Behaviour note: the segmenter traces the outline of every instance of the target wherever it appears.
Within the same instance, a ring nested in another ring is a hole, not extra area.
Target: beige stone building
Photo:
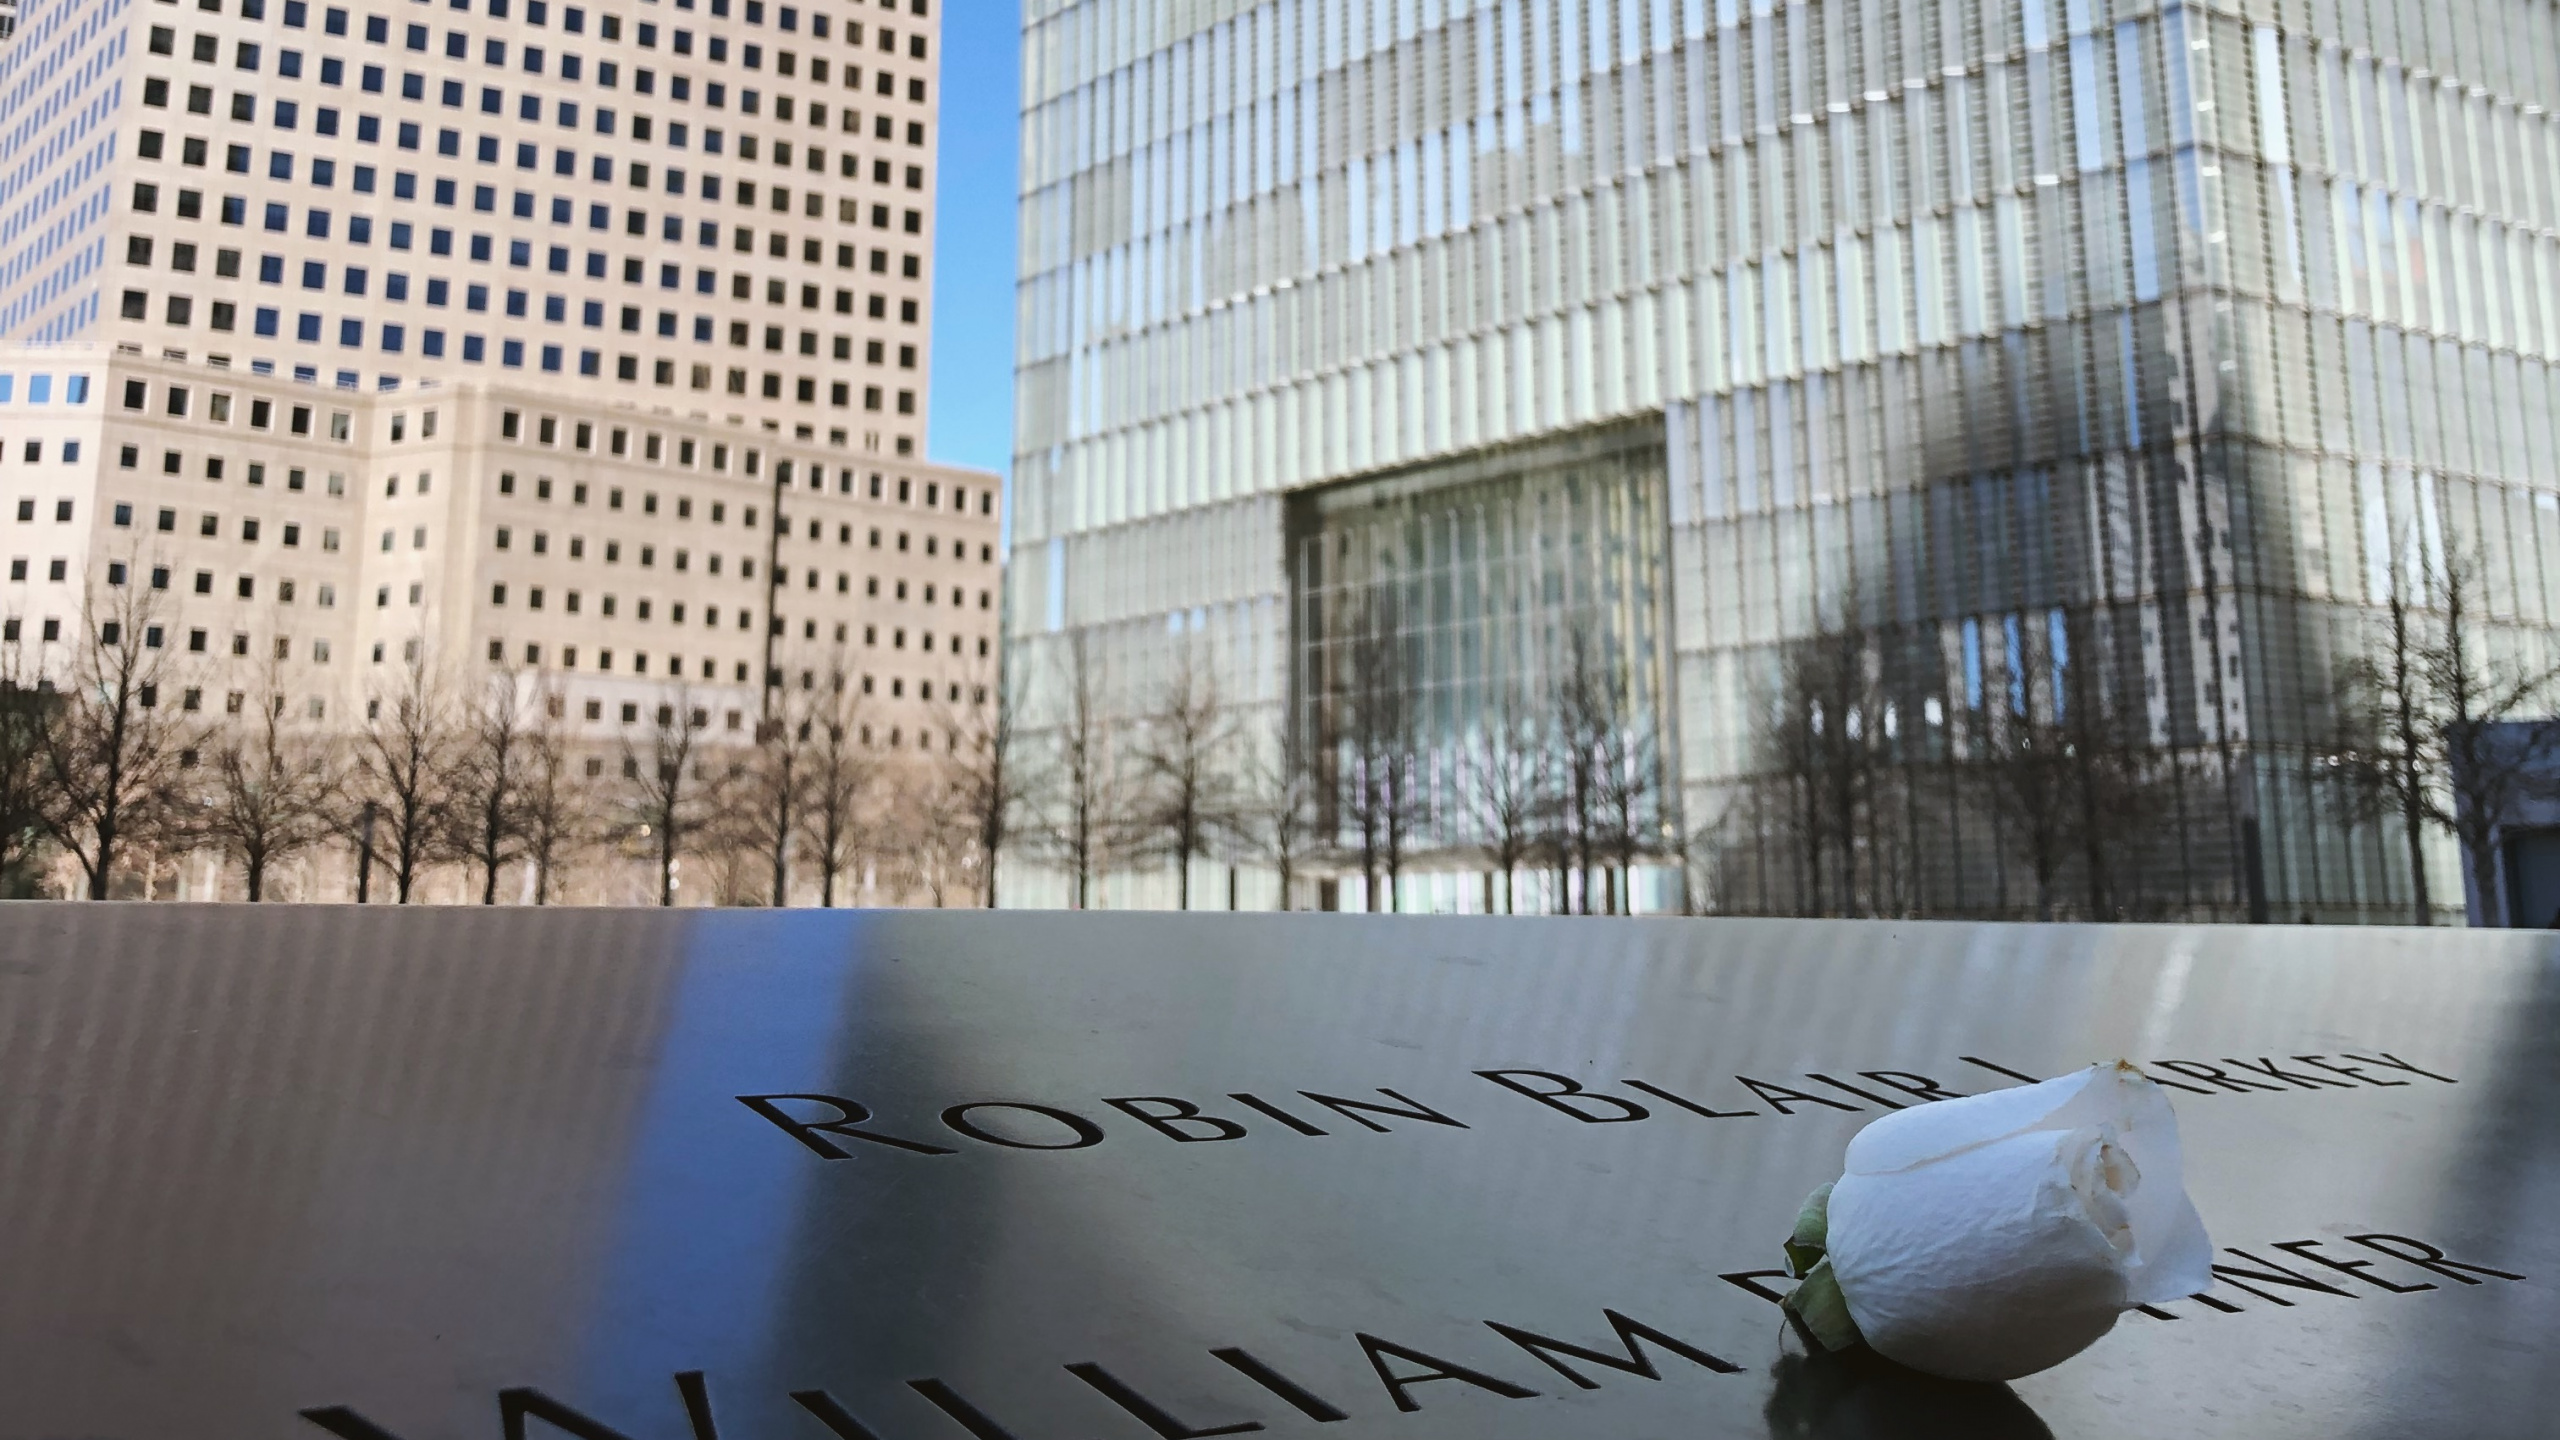
[[[836,670],[859,688],[866,742],[884,758],[929,756],[992,681],[999,583],[997,481],[925,464],[940,38],[933,0],[449,0],[24,0],[0,59],[0,585],[1,653],[26,676],[61,678],[111,598],[141,597],[180,708],[215,726],[278,704],[311,736],[354,735],[413,663],[474,694],[501,675],[558,719],[596,780],[610,782],[661,713],[700,712],[711,744],[743,741]]]
[[[887,771],[928,761],[991,699],[1000,598],[999,493],[993,476],[788,438],[703,414],[586,403],[492,379],[348,392],[196,363],[55,349],[0,354],[0,647],[24,679],[61,681],[113,602],[133,596],[149,611],[146,645],[166,653],[163,703],[200,715],[205,732],[266,703],[312,736],[352,737],[421,664],[466,698],[501,676],[555,712],[591,778],[648,749],[661,705],[701,711],[709,747],[751,743],[761,719],[839,671],[858,689],[862,740]],[[642,898],[605,886],[593,898]]]

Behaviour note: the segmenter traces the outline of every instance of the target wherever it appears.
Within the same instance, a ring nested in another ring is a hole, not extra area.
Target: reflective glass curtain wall
[[[2551,0],[2270,0],[2202,5],[2065,0],[1085,0],[1027,6],[1015,663],[1035,667],[1072,631],[1105,636],[1131,684],[1162,656],[1168,616],[1208,626],[1241,690],[1279,705],[1290,565],[1281,495],[1624,418],[1664,417],[1674,721],[1694,899],[1730,909],[2395,917],[2409,883],[2384,834],[2349,824],[2315,783],[2337,658],[2369,649],[2376,607],[2444,553],[2475,555],[2496,646],[2541,655],[2559,618],[2560,34]],[[1973,763],[2062,738],[2128,777],[2114,800],[2151,818],[2130,854],[2054,865],[2014,816],[2032,808],[2034,764],[1999,770],[2009,804],[1981,803]],[[1860,791],[1826,820],[1805,797],[1847,747]]]
[[[1657,426],[1628,424],[1433,462],[1355,483],[1302,492],[1290,515],[1292,674],[1290,719],[1314,779],[1313,836],[1360,877],[1337,895],[1343,908],[1369,908],[1409,870],[1442,873],[1482,870],[1486,881],[1471,898],[1491,912],[1621,911],[1623,875],[1658,867],[1665,826],[1678,826],[1676,744],[1669,732],[1664,442]]]

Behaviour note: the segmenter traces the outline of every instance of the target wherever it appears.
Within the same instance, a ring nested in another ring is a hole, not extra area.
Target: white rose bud
[[[1853,1138],[1824,1210],[1819,1191],[1799,1224],[1797,1252],[1811,1225],[1856,1333],[1884,1356],[1918,1370],[1963,1380],[2004,1381],[2052,1367],[2099,1340],[2127,1308],[2186,1297],[2210,1286],[2210,1241],[2184,1189],[2175,1116],[2161,1089],[2121,1062],[2030,1086],[1908,1108],[1878,1119]],[[1817,1329],[1829,1301],[1818,1276],[1801,1291]]]

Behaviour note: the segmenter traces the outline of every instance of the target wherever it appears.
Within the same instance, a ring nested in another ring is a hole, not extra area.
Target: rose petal
[[[1846,1153],[1845,1171],[1852,1174],[1878,1174],[1907,1169],[1945,1158],[1972,1147],[2039,1128],[2055,1128],[2050,1122],[2089,1089],[2099,1074],[2095,1067],[2034,1085],[1987,1092],[1955,1100],[1939,1101],[1894,1112],[1871,1122],[1852,1139]]]
[[[1911,1173],[1845,1175],[1830,1196],[1830,1259],[1849,1310],[1872,1347],[1905,1365],[1952,1378],[2005,1381],[2066,1360],[2106,1333],[2128,1303],[2124,1261],[2094,1222],[2071,1182],[2075,1159],[2100,1139],[2093,1128],[2064,1133],[2033,1131],[1977,1144]]]

